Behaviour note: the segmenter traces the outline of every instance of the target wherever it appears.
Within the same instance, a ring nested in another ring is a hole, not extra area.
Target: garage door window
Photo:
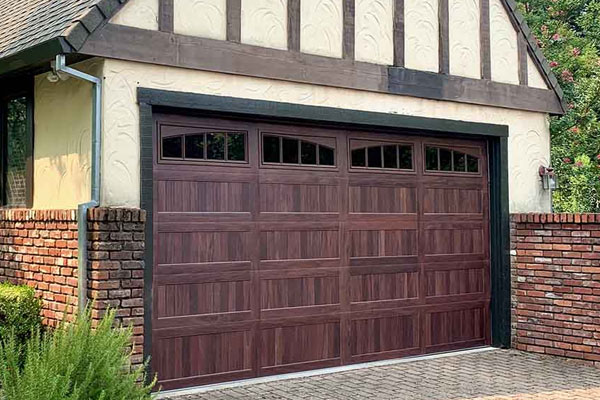
[[[246,141],[245,134],[240,132],[205,132],[191,134],[170,136],[162,138],[162,158],[169,160],[210,161],[228,161],[241,162],[246,161]]]
[[[425,167],[427,171],[436,172],[479,173],[479,158],[475,156],[458,151],[444,148],[430,146],[426,146],[425,153]]]
[[[262,153],[263,157],[263,163],[268,164],[281,164],[292,165],[315,166],[335,166],[335,151],[334,147],[314,142],[309,140],[283,136],[265,134],[263,137]]]
[[[351,166],[354,168],[370,168],[396,170],[413,170],[413,151],[412,146],[408,145],[392,144],[363,145],[364,141],[351,141]]]

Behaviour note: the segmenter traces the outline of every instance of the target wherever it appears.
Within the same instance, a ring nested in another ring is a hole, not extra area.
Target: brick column
[[[146,216],[145,211],[136,209],[102,208],[91,209],[88,217],[89,245],[88,297],[95,300],[93,315],[96,319],[100,319],[108,307],[117,308],[117,316],[123,324],[132,326],[134,337],[134,354],[133,363],[138,364],[142,362],[144,321],[144,259],[145,237],[144,233]]]

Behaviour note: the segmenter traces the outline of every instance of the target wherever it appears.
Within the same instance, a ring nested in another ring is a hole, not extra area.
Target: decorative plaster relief
[[[422,99],[412,97],[321,86],[184,69],[114,60],[105,60],[104,120],[103,183],[103,206],[140,206],[140,160],[139,109],[136,97],[137,87],[196,93],[280,102],[427,117],[508,125],[510,129],[509,152],[510,184],[510,212],[546,212],[550,210],[549,193],[542,190],[537,167],[549,159],[549,122],[546,114],[451,102]]]
[[[159,0],[129,0],[116,15],[114,15],[110,22],[114,24],[127,26],[149,30],[158,30]]]
[[[73,78],[53,83],[48,81],[45,74],[35,76],[34,99],[34,209],[75,209],[79,203],[89,201],[90,196],[91,119],[92,107],[92,93],[90,84]],[[96,76],[101,76],[102,63],[95,60],[78,64],[74,67]]]
[[[505,83],[514,84],[519,84],[519,75],[518,44],[517,33],[511,22],[510,18],[501,0],[490,0],[490,26],[491,66],[492,80]]]
[[[387,65],[392,65],[394,61],[393,23],[394,7],[394,0],[356,0],[355,17],[355,57],[357,61],[361,61]]]
[[[528,73],[528,86],[543,89],[549,89],[549,88],[544,78],[538,68],[537,65],[528,53],[527,63]]]
[[[242,0],[241,6],[241,39],[242,43],[279,49],[287,49],[287,0]]]
[[[406,68],[434,72],[439,72],[439,5],[438,0],[405,0],[405,64]]]
[[[480,30],[480,0],[449,0],[449,38],[450,60],[450,74],[478,79],[481,78]]]
[[[180,34],[220,40],[226,40],[226,29],[227,25],[226,18],[226,0],[174,0],[174,32]]]
[[[300,44],[302,52],[319,55],[340,58],[342,57],[343,19],[343,4],[342,0],[301,0],[301,33]]]

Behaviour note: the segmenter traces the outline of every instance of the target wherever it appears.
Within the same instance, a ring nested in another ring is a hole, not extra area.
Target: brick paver
[[[311,377],[256,384],[184,396],[173,396],[168,400],[293,399],[343,399],[470,400],[600,400],[600,369],[555,357],[530,354],[511,350],[497,350],[495,351],[454,356],[379,367],[368,368]]]

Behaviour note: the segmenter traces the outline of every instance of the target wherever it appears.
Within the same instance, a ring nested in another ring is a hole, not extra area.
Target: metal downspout
[[[75,78],[89,82],[93,84],[93,95],[91,145],[91,201],[78,205],[78,304],[79,312],[83,312],[87,305],[87,284],[88,262],[88,240],[87,236],[88,232],[87,226],[88,214],[88,209],[96,207],[100,204],[100,170],[102,119],[101,109],[102,105],[102,79],[82,72],[78,70],[66,66],[65,54],[58,54],[54,64],[54,72],[68,75]]]

